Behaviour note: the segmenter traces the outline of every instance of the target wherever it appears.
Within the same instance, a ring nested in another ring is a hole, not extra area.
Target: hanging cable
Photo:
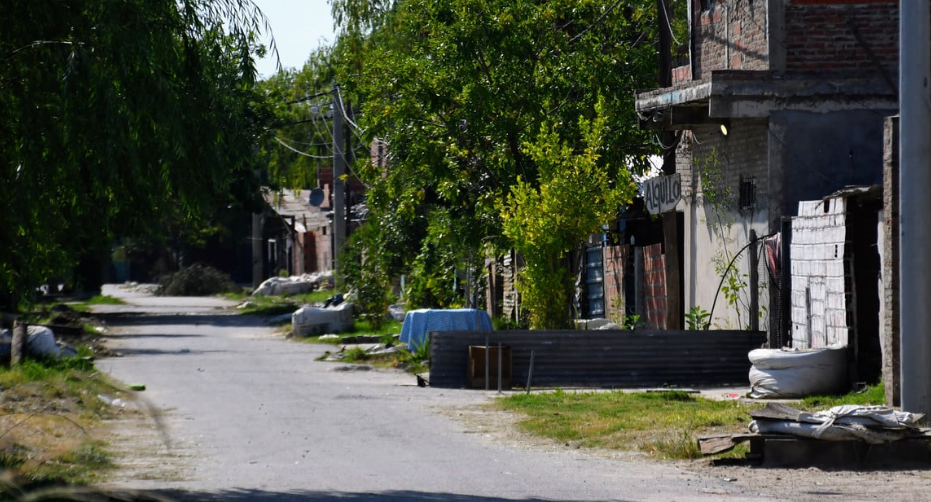
[[[724,281],[737,258],[741,255],[740,254],[752,245],[760,241],[771,237],[777,234],[778,232],[762,236],[756,238],[756,239],[749,242],[736,253],[721,274],[721,279],[718,286],[710,312],[709,311],[708,321],[705,325],[704,330],[708,330],[713,318],[713,314],[720,291]]]
[[[332,159],[333,157],[332,155],[328,156],[322,156],[312,155],[301,151],[294,148],[283,141],[277,137],[274,139],[283,146],[288,149],[300,155],[311,158],[318,159]]]
[[[345,108],[341,94],[341,90],[338,85],[336,88],[336,93],[340,110],[339,110],[346,122],[359,131],[364,132],[356,123],[352,121],[350,117],[345,113]]]

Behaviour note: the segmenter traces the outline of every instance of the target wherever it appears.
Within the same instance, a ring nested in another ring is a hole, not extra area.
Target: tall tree
[[[579,216],[570,202],[594,187],[574,170],[585,165],[611,195],[582,202],[601,205],[592,212],[604,220],[631,191],[629,172],[644,169],[647,156],[657,149],[637,127],[633,103],[634,89],[653,87],[656,73],[655,2],[615,2],[609,5],[593,0],[333,0],[339,26],[340,80],[363,106],[358,123],[367,138],[378,138],[389,145],[390,161],[386,170],[370,164],[360,170],[371,187],[369,224],[378,226],[370,250],[400,256],[401,271],[417,271],[410,280],[413,303],[444,306],[456,302],[450,295],[457,268],[479,268],[487,252],[522,247],[520,231],[505,232],[503,220],[517,221],[523,202],[556,181],[540,228],[563,228],[558,222]],[[587,223],[571,225],[579,233],[558,232],[564,242],[547,248],[549,262],[557,263],[565,249],[580,245],[592,227]],[[568,316],[540,315],[536,327],[556,327],[565,323]],[[569,297],[567,281],[558,280],[564,299]],[[402,230],[417,239],[391,236]]]
[[[79,263],[107,253],[109,244],[115,237],[159,232],[164,218],[194,219],[215,207],[250,203],[256,193],[254,176],[256,139],[264,133],[266,117],[262,96],[255,92],[255,72],[252,56],[265,19],[250,0],[56,0],[50,3],[27,0],[9,0],[0,4],[0,300],[9,307],[29,298],[34,287],[54,277],[63,277]]]

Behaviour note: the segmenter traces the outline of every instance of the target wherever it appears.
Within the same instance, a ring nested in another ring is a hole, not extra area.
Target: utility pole
[[[929,18],[929,4],[927,0],[901,0],[900,5],[899,81],[900,145],[900,193],[899,226],[900,248],[899,272],[900,276],[900,311],[901,405],[903,410],[931,416],[931,311],[927,304],[931,299],[931,269],[927,261],[927,253],[931,245],[931,196],[931,111],[929,107],[929,86],[931,54],[931,22]]]
[[[343,134],[344,126],[344,111],[341,105],[338,85],[334,84],[332,93],[333,103],[333,151],[334,155],[333,162],[333,190],[331,194],[333,207],[333,226],[332,230],[333,256],[333,267],[334,277],[340,272],[339,257],[343,249],[346,233],[345,184],[343,179],[346,165]]]

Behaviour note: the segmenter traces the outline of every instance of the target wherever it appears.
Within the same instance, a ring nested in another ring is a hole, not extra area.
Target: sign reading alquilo
[[[647,210],[651,214],[658,214],[673,210],[681,197],[681,191],[680,174],[676,173],[671,175],[652,178],[643,182],[643,196]]]

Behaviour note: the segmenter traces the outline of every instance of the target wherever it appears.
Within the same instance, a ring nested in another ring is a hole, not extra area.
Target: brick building
[[[689,5],[689,64],[671,69],[672,86],[637,94],[636,106],[643,128],[675,132],[676,171],[681,175],[682,197],[675,210],[683,215],[684,246],[681,255],[682,305],[685,312],[696,305],[710,310],[718,290],[721,263],[748,245],[751,231],[762,237],[782,232],[785,218],[797,216],[800,201],[819,200],[850,185],[879,185],[883,178],[883,134],[885,117],[897,114],[898,34],[898,3],[887,0],[720,0],[715,2],[696,0]],[[761,327],[769,330],[773,345],[792,340],[791,295],[780,294],[777,278],[770,279],[762,259],[757,270],[751,272],[749,256],[758,248],[752,247],[734,260],[740,278],[760,277],[759,282],[741,288],[736,307],[716,305],[713,325],[746,328],[754,316],[761,315]],[[759,294],[759,312],[750,312],[751,290]]]

